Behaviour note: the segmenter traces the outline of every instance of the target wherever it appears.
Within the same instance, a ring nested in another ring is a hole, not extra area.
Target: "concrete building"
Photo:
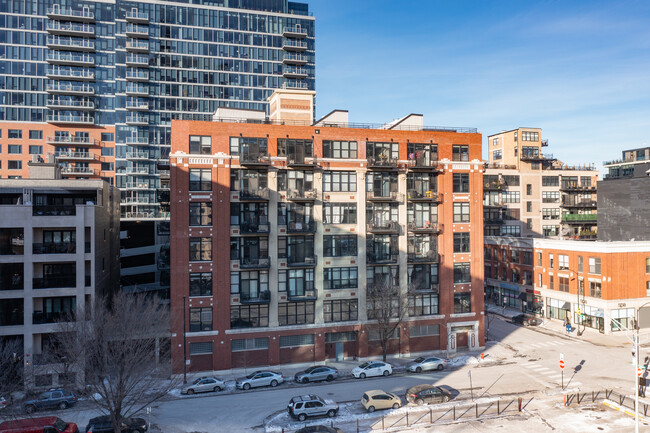
[[[421,115],[410,115],[385,125],[350,124],[346,111],[336,110],[316,122],[273,118],[260,120],[257,113],[243,114],[237,123],[218,113],[213,122],[172,121],[171,186],[171,274],[172,340],[174,372],[182,372],[185,361],[190,372],[300,362],[316,362],[331,358],[364,358],[381,355],[373,312],[378,309],[365,288],[384,285],[394,295],[392,306],[402,305],[408,313],[389,345],[389,353],[398,354],[480,347],[484,345],[481,135],[473,129],[424,128]],[[304,111],[310,104],[290,102],[296,94],[276,94],[280,107]]]
[[[52,159],[49,163],[29,163],[30,179],[0,180],[0,339],[17,339],[23,342],[24,376],[26,386],[42,387],[73,383],[78,372],[68,371],[61,365],[53,363],[48,350],[57,322],[71,314],[77,317],[84,317],[91,312],[95,298],[119,287],[119,191],[102,180],[81,180],[61,179],[61,169]]]
[[[520,128],[488,136],[488,158],[484,178],[485,236],[544,237],[570,239],[595,239],[597,231],[597,205],[596,184],[599,172],[592,166],[567,166],[549,154],[542,154],[543,149],[548,146],[548,141],[543,139],[540,128]]]
[[[630,240],[645,241],[650,241],[650,147],[622,151],[622,159],[604,162],[604,166],[608,171],[603,180],[598,183],[598,224],[599,228],[598,239],[604,241],[626,241]]]

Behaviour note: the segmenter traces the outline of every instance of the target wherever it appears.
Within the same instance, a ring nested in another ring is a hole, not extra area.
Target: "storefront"
[[[617,309],[611,310],[611,317],[612,319],[610,323],[611,329],[612,332],[630,329],[632,329],[634,325],[635,308],[625,308],[623,309]]]
[[[574,312],[580,307],[582,314],[582,319],[577,323],[583,326],[588,327],[599,330],[599,332],[604,333],[604,310],[586,305],[579,306],[578,304],[574,304]]]
[[[571,317],[571,308],[570,303],[560,300],[552,298],[547,298],[547,303],[546,314],[547,318],[554,319],[564,320]]]

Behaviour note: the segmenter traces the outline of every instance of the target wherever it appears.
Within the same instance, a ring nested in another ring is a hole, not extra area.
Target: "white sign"
[[[564,361],[564,357],[563,353],[560,353],[560,361]]]

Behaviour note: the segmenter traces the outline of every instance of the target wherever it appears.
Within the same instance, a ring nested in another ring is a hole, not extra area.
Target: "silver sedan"
[[[225,388],[225,382],[219,378],[213,377],[202,377],[197,379],[192,383],[182,388],[181,393],[191,395],[195,393],[206,392],[213,392],[220,391]]]
[[[271,371],[256,371],[243,378],[236,379],[236,388],[247,390],[253,387],[269,386],[274,387],[285,381],[282,374]]]

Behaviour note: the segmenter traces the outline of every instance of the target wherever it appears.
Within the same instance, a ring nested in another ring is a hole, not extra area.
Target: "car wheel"
[[[400,404],[398,403],[394,403],[392,407],[394,409],[398,409],[400,406]]]
[[[359,377],[360,379],[364,379],[366,378],[366,374],[364,373],[360,373]]]
[[[416,369],[416,373],[420,373],[422,372],[422,368],[421,367],[417,367]]]
[[[438,364],[437,369],[438,371],[442,371],[444,368],[443,364]]]
[[[326,379],[329,383],[330,382],[334,380],[334,377],[331,375],[328,375]]]
[[[371,413],[375,411],[375,407],[373,406],[369,406],[367,410],[369,411],[367,412],[371,412]]]
[[[383,376],[389,376],[390,374],[391,373],[387,370],[384,370],[383,372]]]
[[[306,384],[310,381],[309,380],[307,377],[304,377],[301,381],[301,383]]]
[[[415,402],[418,406],[422,406],[424,403],[424,401],[423,400],[418,398],[418,399],[415,400]]]
[[[327,414],[328,416],[328,417],[332,418],[332,417],[336,416],[337,412],[336,410],[332,409],[330,410],[329,410]]]
[[[68,408],[68,403],[66,402],[61,402],[58,406],[59,409],[63,410]]]
[[[444,397],[443,395],[443,402],[448,402],[449,400],[449,396],[445,395]]]
[[[27,405],[29,406],[26,406],[26,411],[29,415],[30,414],[34,413],[36,409],[35,406],[31,405]]]
[[[307,416],[303,413],[298,416],[298,420],[302,422],[306,420]]]
[[[245,390],[249,390],[251,387],[252,386],[248,383],[246,383],[243,385],[243,389]]]
[[[276,381],[275,379],[271,381],[270,386],[272,387],[276,387],[278,384],[277,379]]]
[[[221,387],[219,386],[215,386],[213,390],[213,392],[216,392],[221,391]]]
[[[192,395],[196,392],[192,389],[188,389],[187,393],[188,395]]]

